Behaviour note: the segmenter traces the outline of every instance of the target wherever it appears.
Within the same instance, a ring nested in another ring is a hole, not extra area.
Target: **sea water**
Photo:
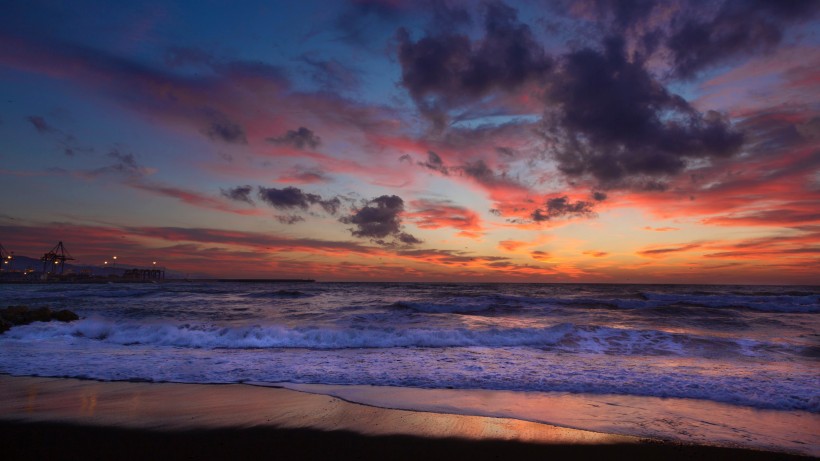
[[[314,283],[168,282],[156,284],[56,284],[0,285],[0,304],[74,310],[82,319],[71,323],[49,322],[15,327],[0,336],[0,373],[101,379],[217,383],[261,382],[395,386],[440,389],[473,389],[690,398],[763,409],[820,412],[820,287],[555,284]]]

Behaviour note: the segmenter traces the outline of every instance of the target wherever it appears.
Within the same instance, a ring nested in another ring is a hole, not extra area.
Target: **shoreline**
[[[12,444],[11,459],[31,458],[76,459],[92,453],[123,459],[196,457],[203,459],[224,459],[229,457],[290,454],[301,459],[331,459],[338,458],[449,459],[466,455],[478,459],[514,456],[532,457],[559,456],[580,459],[622,456],[643,456],[666,459],[719,458],[768,459],[807,459],[793,454],[744,448],[683,443],[570,428],[503,417],[477,416],[385,408],[354,403],[331,396],[281,388],[244,384],[193,384],[126,382],[107,382],[61,378],[19,377],[0,375],[0,433]]]
[[[248,382],[253,385],[282,387],[288,389],[337,397],[349,402],[385,408],[463,415],[508,418],[574,429],[649,439],[675,443],[743,448],[820,457],[820,415],[805,411],[761,409],[713,401],[683,398],[625,395],[471,389],[432,389],[362,385],[343,385]]]

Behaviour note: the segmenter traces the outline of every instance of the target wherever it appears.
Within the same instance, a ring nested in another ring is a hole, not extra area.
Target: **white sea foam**
[[[530,347],[574,353],[633,355],[667,355],[713,357],[730,355],[747,356],[763,356],[774,353],[799,354],[804,348],[782,343],[731,339],[671,333],[654,330],[637,330],[565,323],[542,328],[491,328],[479,329],[457,328],[446,329],[381,327],[355,328],[288,327],[280,325],[225,326],[203,323],[141,323],[95,319],[85,319],[70,323],[37,323],[12,329],[6,334],[6,338],[24,341],[57,339],[81,341],[96,341],[119,345],[146,345],[212,349],[291,348],[330,349],[418,347],[435,348],[468,347]]]

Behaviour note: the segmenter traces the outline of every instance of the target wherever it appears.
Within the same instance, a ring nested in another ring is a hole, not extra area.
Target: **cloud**
[[[687,244],[671,247],[667,247],[651,248],[638,251],[637,254],[645,257],[662,258],[672,254],[685,252],[702,247],[702,244],[696,243]]]
[[[239,186],[233,188],[227,189],[220,189],[221,195],[232,200],[245,202],[250,204],[254,203],[250,196],[251,192],[253,191],[253,187],[249,185]]]
[[[464,176],[468,177],[490,190],[503,190],[505,189],[523,191],[528,189],[516,179],[508,176],[507,171],[497,172],[492,168],[482,159],[477,159],[467,160],[465,163],[457,165],[449,165],[445,164],[442,158],[434,151],[428,151],[426,161],[417,161],[417,165],[421,166],[429,170],[438,172],[445,176],[450,176],[451,173],[457,172]],[[400,161],[410,161],[410,157],[406,155],[399,158]]]
[[[413,220],[417,227],[424,229],[435,229],[449,227],[460,229],[459,236],[471,238],[480,238],[483,230],[480,219],[477,213],[464,207],[458,206],[447,200],[442,201],[428,200],[417,200],[410,203],[414,211],[405,214],[407,218]]]
[[[141,179],[152,171],[145,167],[138,162],[134,154],[129,152],[128,153],[122,152],[119,147],[114,147],[105,155],[109,158],[114,159],[114,163],[106,166],[82,173],[82,175],[89,177],[95,177],[105,175],[115,175],[132,181]]]
[[[505,251],[514,253],[519,249],[530,245],[530,242],[510,240],[499,241],[499,248]]]
[[[337,197],[329,199],[323,199],[319,194],[305,193],[301,189],[294,187],[287,187],[282,189],[259,187],[258,191],[258,195],[261,200],[275,208],[282,209],[293,209],[298,208],[306,211],[311,205],[318,205],[328,213],[333,215],[337,214],[341,205],[341,200]]]
[[[742,134],[734,130],[725,116],[713,111],[701,114],[682,98],[669,92],[651,76],[640,59],[627,60],[623,40],[612,38],[605,41],[603,50],[584,49],[568,54],[561,72],[557,76],[549,93],[549,101],[557,106],[546,118],[547,137],[560,171],[571,177],[590,176],[602,184],[610,187],[621,185],[628,179],[673,175],[682,171],[688,159],[730,156],[737,152],[743,141]]]
[[[303,55],[300,60],[308,65],[308,73],[313,80],[326,90],[331,91],[340,91],[357,89],[361,84],[360,72],[353,69],[336,59],[320,59],[307,55]]]
[[[209,138],[229,143],[240,144],[247,144],[247,139],[243,128],[238,124],[228,120],[220,116],[213,116],[218,119],[213,120],[207,128],[203,130],[205,134],[207,134]]]
[[[522,184],[516,179],[509,176],[506,171],[498,172],[494,171],[484,160],[478,159],[453,168],[460,170],[464,175],[473,179],[482,185],[490,189],[527,190],[527,187]]]
[[[439,265],[460,266],[469,266],[482,267],[488,263],[497,262],[508,261],[510,258],[498,256],[475,256],[471,255],[467,252],[455,250],[431,249],[416,249],[412,250],[401,250],[397,252],[397,255],[410,258],[416,260]]]
[[[288,145],[300,149],[316,149],[321,143],[321,139],[310,129],[304,127],[300,127],[296,130],[288,130],[283,136],[267,138],[266,140],[271,143],[281,145]]]
[[[321,168],[308,168],[300,166],[296,166],[276,179],[277,182],[282,183],[288,183],[307,184],[325,182],[329,182],[333,179],[325,173]]]
[[[306,221],[304,217],[297,215],[276,215],[275,218],[277,221],[283,224],[292,225],[298,222]]]
[[[580,13],[594,31],[586,36],[621,35],[629,39],[631,48],[647,57],[654,54],[666,61],[665,72],[674,78],[691,79],[706,70],[730,63],[741,58],[767,53],[783,42],[789,31],[817,16],[820,9],[814,0],[777,1],[773,0],[748,0],[744,1],[724,0],[705,2],[645,0],[623,1],[577,0],[568,9],[566,3],[552,11],[560,15],[568,11]]]
[[[418,164],[427,168],[431,170],[441,172],[444,176],[449,175],[448,167],[444,165],[443,161],[440,156],[436,153],[432,151],[428,151],[428,157],[427,161],[422,162],[418,162]]]
[[[40,116],[30,116],[26,118],[36,130],[40,134],[52,136],[56,141],[59,147],[66,156],[74,156],[77,152],[88,153],[93,152],[93,148],[81,146],[75,136],[53,126],[46,121],[44,117]]]
[[[386,244],[382,239],[389,237],[393,237],[405,244],[412,244],[421,243],[415,237],[402,231],[401,215],[404,211],[404,201],[397,195],[383,195],[368,201],[365,206],[356,210],[349,216],[342,217],[340,221],[346,224],[351,224],[356,226],[350,230],[352,235],[361,238],[371,238],[381,244]]]
[[[531,219],[536,222],[541,222],[563,217],[587,217],[594,216],[594,203],[586,201],[577,201],[573,202],[566,196],[552,197],[546,201],[544,207],[540,207],[534,210],[531,214]]]
[[[475,42],[465,35],[439,34],[426,36],[416,41],[412,40],[408,31],[402,27],[396,35],[399,43],[398,56],[402,69],[402,84],[409,92],[420,111],[440,128],[444,127],[449,109],[462,106],[494,92],[511,92],[519,89],[529,82],[542,79],[552,68],[552,62],[533,36],[529,26],[518,21],[516,10],[500,2],[488,2],[485,7],[484,24],[484,38]]]
[[[807,226],[803,230],[794,229],[785,231],[766,237],[728,241],[713,242],[707,249],[718,251],[711,253],[705,253],[703,257],[710,258],[764,261],[768,266],[789,261],[801,261],[815,268],[818,261],[816,255],[820,255],[820,229],[816,226]]]
[[[680,230],[679,228],[671,227],[655,227],[647,226],[642,229],[650,231],[662,232],[675,231]]]
[[[234,144],[248,143],[245,125],[255,121],[244,115],[250,107],[260,105],[261,98],[271,103],[290,84],[278,68],[257,62],[208,60],[200,63],[207,71],[207,77],[203,77],[201,72],[174,72],[179,70],[165,66],[159,68],[100,49],[63,41],[51,40],[46,36],[24,37],[3,34],[2,39],[7,45],[0,52],[0,61],[3,65],[60,79],[68,79],[88,88],[97,95],[109,97],[127,108],[173,127],[186,125],[214,140]]]
[[[534,259],[540,261],[545,262],[549,261],[552,258],[550,254],[546,252],[542,251],[531,251],[530,256]]]
[[[48,124],[43,117],[39,116],[30,116],[26,118],[35,128],[41,134],[55,131],[55,129]]]
[[[604,257],[609,255],[609,253],[608,252],[600,251],[588,250],[590,251],[584,251],[582,254],[598,258]]]
[[[259,211],[244,209],[236,209],[226,206],[218,197],[214,197],[192,190],[185,189],[170,185],[146,180],[142,178],[137,178],[126,182],[129,187],[162,196],[169,197],[179,200],[187,204],[203,208],[241,215],[256,215]]]
[[[379,28],[386,26],[392,27],[402,19],[402,14],[407,12],[412,3],[392,0],[355,0],[350,2],[345,2],[345,7],[339,16],[334,20],[334,26],[342,35],[338,38],[356,46],[363,47],[371,46]]]
[[[728,0],[723,3],[714,16],[705,18],[692,15],[684,20],[681,27],[668,36],[665,44],[672,54],[673,71],[677,77],[690,78],[703,70],[725,62],[734,57],[759,53],[768,51],[781,42],[787,29],[792,24],[808,20],[817,15],[820,8],[815,0],[770,1],[766,0],[757,0],[742,2]]]
[[[820,208],[820,200],[811,201],[809,202],[785,204],[786,208],[763,210],[759,210],[737,213],[732,213],[727,215],[708,218],[703,220],[703,224],[708,224],[726,226],[793,226],[803,224],[820,222],[820,212],[816,211]]]

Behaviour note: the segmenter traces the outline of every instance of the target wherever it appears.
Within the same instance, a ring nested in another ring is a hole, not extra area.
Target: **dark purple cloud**
[[[254,203],[250,196],[251,192],[253,191],[253,187],[249,185],[245,185],[227,189],[220,189],[220,193],[225,197],[235,201],[240,201],[252,204]]]
[[[416,162],[421,166],[422,166],[431,170],[437,171],[445,175],[449,175],[449,171],[448,166],[444,165],[443,161],[439,155],[432,151],[428,151],[428,159],[423,162]]]
[[[743,57],[769,52],[782,43],[791,28],[816,16],[820,10],[820,4],[815,0],[747,0],[685,1],[637,0],[574,0],[552,5],[554,14],[564,16],[575,6],[586,12],[585,18],[595,33],[588,33],[587,36],[615,35],[628,37],[631,44],[646,57],[660,52],[669,66],[669,77],[689,80],[701,72]]]
[[[592,198],[596,201],[603,201],[605,200],[609,197],[606,193],[598,191],[594,191],[592,194]]]
[[[305,218],[299,215],[276,215],[275,218],[280,223],[288,225],[292,225],[296,223],[305,221]]]
[[[548,199],[543,207],[538,208],[532,212],[531,219],[536,222],[541,222],[563,217],[589,217],[594,215],[594,203],[586,201],[577,201],[573,202],[566,196],[561,196]]]
[[[342,203],[338,197],[334,197],[330,199],[324,199],[318,194],[307,193],[296,187],[287,187],[282,189],[259,187],[258,191],[258,195],[261,200],[277,209],[299,209],[306,210],[312,205],[318,205],[325,211],[330,214],[337,214]]]
[[[112,164],[82,173],[84,175],[88,177],[96,177],[106,175],[112,175],[120,177],[133,182],[142,179],[146,174],[146,168],[138,162],[134,154],[129,152],[123,152],[120,148],[116,147],[110,150],[105,156],[115,161]]]
[[[43,117],[39,116],[30,116],[26,118],[34,127],[38,133],[50,133],[56,130],[48,124]]]
[[[240,125],[229,120],[221,116],[215,116],[215,118],[208,127],[203,130],[211,139],[228,143],[241,144],[247,144],[247,140],[244,129]]]
[[[548,145],[560,171],[571,178],[587,177],[603,188],[626,187],[638,190],[665,190],[664,178],[682,172],[691,159],[730,157],[738,151],[745,139],[723,114],[711,111],[701,113],[681,97],[668,91],[659,79],[647,70],[644,59],[639,53],[627,57],[624,39],[616,35],[604,41],[600,48],[583,48],[554,59],[546,55],[527,25],[519,23],[515,10],[499,2],[487,3],[483,39],[475,42],[462,35],[429,35],[413,42],[406,30],[399,30],[399,60],[402,67],[402,82],[422,113],[443,128],[451,109],[476,103],[492,93],[513,92],[529,82],[546,91],[544,125]],[[610,8],[610,20],[623,29],[639,19],[636,15],[647,14],[655,4],[647,2],[593,2],[600,8]],[[466,161],[458,167],[465,174],[484,184],[507,181],[480,159]],[[419,165],[445,174],[449,171],[438,155],[428,154],[428,160]]]
[[[316,149],[321,143],[321,139],[310,129],[304,127],[300,127],[296,130],[289,130],[284,134],[278,137],[267,138],[266,140],[271,143],[281,145],[289,145],[298,149]]]
[[[553,153],[562,172],[571,177],[589,176],[606,186],[618,186],[626,179],[637,177],[654,177],[677,174],[684,169],[687,159],[730,156],[737,152],[743,141],[742,134],[734,130],[724,116],[716,112],[700,113],[682,98],[669,92],[651,76],[640,59],[626,59],[623,40],[612,38],[605,41],[603,50],[584,49],[568,54],[561,72],[557,74],[548,97],[550,103],[556,105],[545,119]]]
[[[408,31],[403,28],[398,31],[397,37],[399,42],[398,55],[402,70],[401,84],[407,89],[422,113],[443,129],[448,110],[473,101],[492,92],[511,92],[534,80],[542,80],[552,68],[552,61],[545,53],[542,46],[535,40],[529,26],[518,21],[516,11],[500,2],[486,3],[484,27],[485,36],[477,42],[472,42],[466,35],[438,34],[426,36],[416,41],[412,40]]]
[[[368,201],[366,205],[354,211],[351,215],[340,218],[342,223],[355,225],[350,231],[353,236],[372,239],[377,243],[384,245],[390,245],[383,238],[392,237],[403,244],[412,245],[422,242],[415,237],[402,231],[401,215],[404,210],[404,201],[397,195],[383,195]]]
[[[506,171],[499,172],[488,166],[484,160],[478,159],[479,160],[469,161],[457,167],[452,167],[461,171],[464,175],[469,177],[481,184],[490,188],[501,187],[508,187],[525,189],[526,187],[519,182],[516,178],[508,176]]]
[[[677,77],[690,78],[702,70],[725,62],[733,57],[754,54],[769,51],[781,42],[787,30],[792,24],[810,19],[820,13],[820,3],[815,0],[726,0],[713,17],[692,15],[682,20],[680,25],[667,38],[666,45],[672,54],[673,71]]]

